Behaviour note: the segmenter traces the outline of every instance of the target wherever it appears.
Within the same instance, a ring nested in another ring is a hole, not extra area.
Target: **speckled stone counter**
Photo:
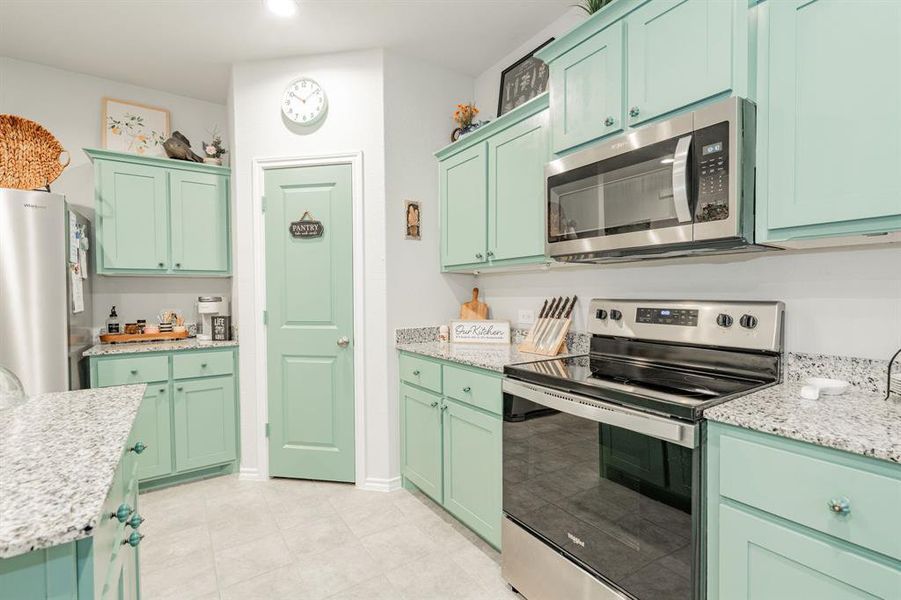
[[[200,341],[193,337],[182,340],[163,342],[144,342],[109,344],[98,344],[90,348],[83,353],[85,357],[147,352],[181,351],[233,347],[239,344],[238,340],[224,341]]]
[[[853,386],[840,396],[821,395],[818,400],[801,399],[798,393],[804,382],[789,381],[725,403],[705,411],[704,415],[707,419],[728,424],[898,463],[901,463],[901,397],[895,396],[886,401],[884,391],[876,392]]]
[[[427,342],[399,343],[395,346],[398,350],[422,355],[502,373],[505,365],[545,360],[550,357],[520,352],[515,345],[502,345],[463,343],[453,343],[432,341]]]
[[[38,395],[18,407],[0,411],[0,559],[85,538],[94,527],[112,482],[144,393],[146,384]]]

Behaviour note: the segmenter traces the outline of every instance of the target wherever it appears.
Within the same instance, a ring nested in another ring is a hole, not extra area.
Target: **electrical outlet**
[[[534,310],[518,310],[518,323],[523,326],[528,325],[534,324],[535,320],[535,314]]]

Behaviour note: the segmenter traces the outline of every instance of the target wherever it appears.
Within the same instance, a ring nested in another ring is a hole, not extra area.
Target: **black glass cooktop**
[[[606,357],[584,355],[574,357],[558,358],[507,366],[504,372],[512,377],[567,391],[571,391],[608,401],[648,408],[676,416],[698,418],[700,410],[727,398],[749,392],[766,384],[764,381],[696,370],[674,367],[642,361],[622,360]]]

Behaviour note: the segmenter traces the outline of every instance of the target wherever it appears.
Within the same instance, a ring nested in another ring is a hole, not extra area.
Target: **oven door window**
[[[691,135],[685,135],[641,148],[553,176],[548,179],[548,239],[549,243],[586,238],[595,238],[633,232],[655,230],[691,223],[693,207],[690,201],[691,177],[690,159]]]
[[[531,413],[527,419],[518,421],[505,419],[503,444],[504,466],[503,508],[506,514],[562,551],[585,568],[636,597],[687,600],[692,597],[694,547],[692,513],[692,491],[698,467],[697,452],[632,431],[549,410]]]

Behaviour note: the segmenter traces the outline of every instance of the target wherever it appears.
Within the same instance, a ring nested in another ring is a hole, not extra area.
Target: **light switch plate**
[[[535,314],[534,310],[518,310],[518,323],[523,326],[530,325],[534,324],[535,320]]]

